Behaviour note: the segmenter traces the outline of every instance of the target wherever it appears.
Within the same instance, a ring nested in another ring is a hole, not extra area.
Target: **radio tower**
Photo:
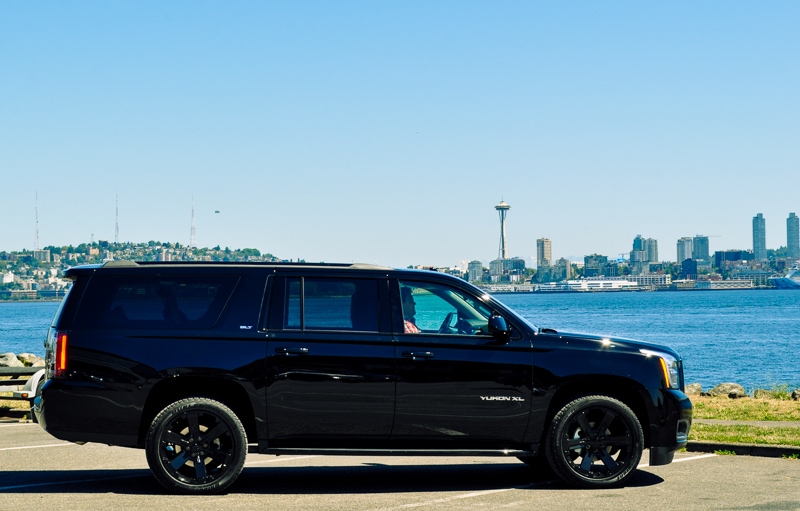
[[[494,207],[499,213],[501,229],[499,250],[498,259],[508,259],[507,241],[505,233],[505,220],[507,213],[511,206],[502,201]]]
[[[38,191],[36,191],[35,198],[35,234],[34,247],[34,251],[39,251],[39,241],[38,218]]]
[[[115,199],[115,244],[119,244],[119,233],[118,212],[118,192],[116,192]]]
[[[191,229],[189,247],[191,249],[197,249],[196,233],[195,216],[194,207],[193,194],[192,196],[192,200],[191,223]]]

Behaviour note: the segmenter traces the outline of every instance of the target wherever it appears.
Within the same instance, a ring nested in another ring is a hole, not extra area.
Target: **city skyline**
[[[800,49],[796,28],[800,2],[700,4],[686,0],[665,4],[417,1],[280,3],[245,0],[228,5],[187,2],[0,2],[0,67],[5,71],[0,86],[0,184],[5,193],[0,204],[0,251],[116,239],[115,208],[120,241],[170,240],[189,244],[192,197],[198,246],[252,247],[290,259],[447,267],[466,259],[492,260],[497,250],[497,213],[487,209],[502,200],[514,206],[505,223],[509,254],[534,267],[537,238],[552,239],[553,260],[599,253],[614,257],[630,253],[635,235],[659,241],[661,259],[675,258],[674,245],[681,237],[708,234],[713,250],[752,249],[751,217],[760,212],[766,220],[766,248],[786,245],[783,221],[800,203],[790,177],[797,174],[800,67],[793,64]],[[38,191],[38,233],[35,237],[34,204]]]
[[[757,213],[752,219],[752,246],[746,247],[710,248],[709,236],[698,234],[692,237],[684,236],[678,239],[675,259],[658,257],[658,240],[653,238],[645,238],[639,233],[633,238],[632,249],[627,252],[604,253],[597,251],[588,251],[583,255],[553,258],[553,241],[548,237],[536,239],[536,254],[526,261],[527,266],[533,268],[541,266],[540,261],[543,257],[549,262],[545,266],[551,265],[555,259],[564,258],[573,262],[579,262],[587,256],[604,255],[612,259],[623,259],[633,262],[680,262],[685,259],[709,260],[714,251],[740,250],[753,252],[755,260],[766,260],[766,251],[786,248],[788,258],[800,257],[800,220],[794,212],[790,212],[786,217],[785,244],[774,247],[768,247],[763,244],[766,237],[766,219],[762,213]],[[114,230],[114,243],[144,243],[151,241],[179,244],[189,248],[209,248],[222,245],[198,245],[195,215],[194,198],[191,199],[190,224],[188,242],[177,240],[129,240],[119,242],[119,196],[115,193]],[[509,259],[507,244],[508,240],[505,229],[506,218],[511,206],[504,201],[493,207],[499,214],[501,227],[499,250],[497,258],[470,258],[461,257],[458,261],[441,266],[454,266],[469,260],[480,260],[488,266],[492,260]],[[35,241],[33,251],[40,250],[39,236],[38,193],[34,208]],[[270,253],[270,247],[238,246],[229,248],[242,249],[253,248]],[[44,243],[44,246],[76,246],[87,241],[62,244]],[[95,238],[93,234],[88,243],[109,242],[109,239]],[[29,249],[23,247],[19,249],[0,249],[0,252],[21,252]],[[759,257],[757,253],[758,249],[763,249],[763,257]],[[402,266],[424,263],[409,262]],[[526,259],[515,254],[514,258]],[[300,256],[298,259],[311,260]],[[643,255],[635,254],[642,251]]]

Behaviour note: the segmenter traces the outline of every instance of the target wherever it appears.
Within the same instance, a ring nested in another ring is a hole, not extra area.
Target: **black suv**
[[[64,275],[74,282],[54,318],[46,343],[48,380],[33,408],[43,429],[59,439],[143,448],[155,478],[169,490],[190,493],[223,492],[240,474],[247,452],[271,454],[308,453],[343,454],[515,456],[532,466],[544,459],[560,478],[579,487],[600,488],[623,484],[634,472],[646,448],[651,466],[671,463],[674,452],[686,445],[693,407],[683,391],[683,370],[680,356],[670,348],[635,341],[538,329],[483,291],[459,279],[432,271],[401,270],[369,265],[111,262],[68,269]]]

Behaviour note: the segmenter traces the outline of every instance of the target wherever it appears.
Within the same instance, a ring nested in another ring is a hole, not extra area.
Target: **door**
[[[386,440],[390,434],[394,410],[395,363],[388,307],[388,286],[386,278],[319,277],[288,276],[276,278],[269,307],[267,409],[270,445],[276,447],[308,444],[334,446],[341,442]]]
[[[397,333],[395,351],[398,367],[396,417],[392,435],[393,442],[429,442],[432,447],[505,448],[522,441],[526,430],[531,404],[532,372],[532,348],[525,335],[516,334],[507,342],[496,341],[488,332],[488,321],[493,312],[486,302],[465,290],[445,284],[416,281],[393,282],[394,298],[400,300],[404,320],[395,322]]]

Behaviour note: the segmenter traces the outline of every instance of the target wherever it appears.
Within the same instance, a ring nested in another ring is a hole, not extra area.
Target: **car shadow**
[[[514,488],[522,490],[568,490],[572,489],[549,473],[541,473],[521,463],[469,463],[460,464],[424,465],[396,465],[376,463],[342,466],[271,467],[246,467],[228,493],[266,495],[317,494],[322,495],[355,494],[483,491]],[[162,495],[166,493],[146,469],[125,470],[90,470],[0,471],[0,493],[29,494],[51,493],[68,494],[107,493],[135,495]],[[624,487],[646,487],[662,483],[664,479],[640,469]]]

